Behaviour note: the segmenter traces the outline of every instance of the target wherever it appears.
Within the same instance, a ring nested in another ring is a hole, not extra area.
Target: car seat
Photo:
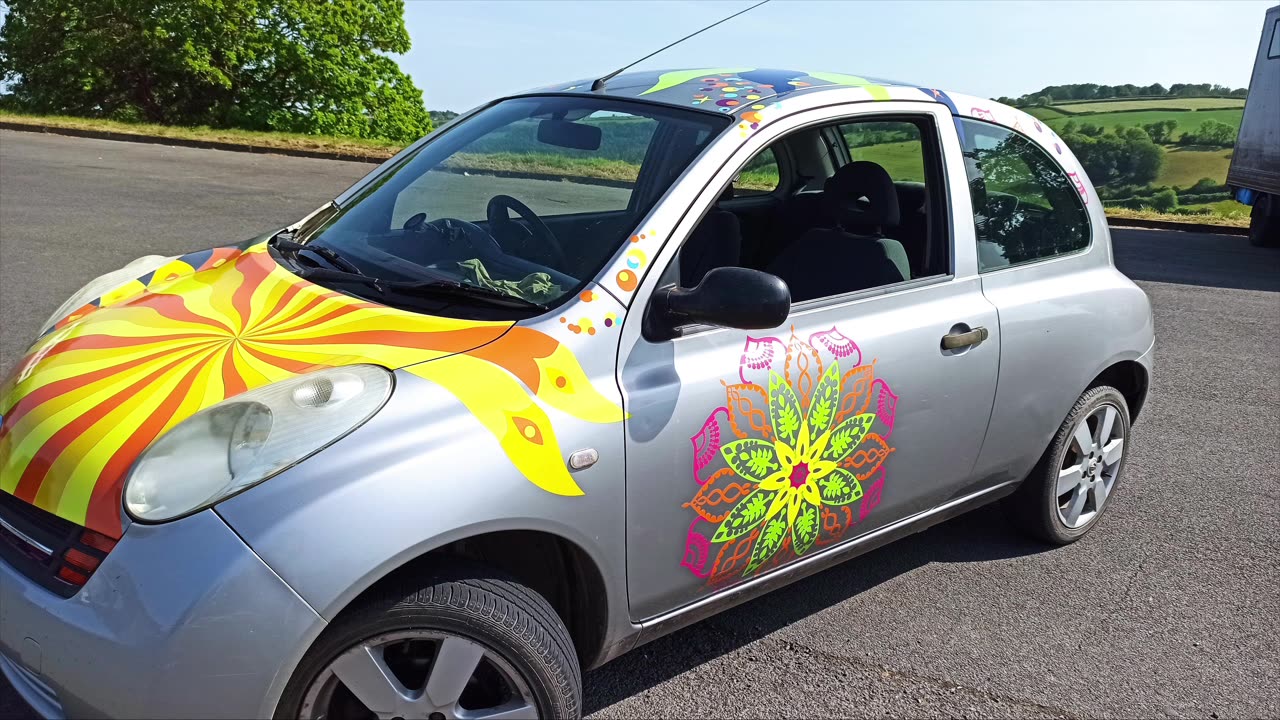
[[[876,163],[857,160],[842,167],[825,182],[823,194],[824,210],[838,223],[832,228],[813,228],[783,249],[767,270],[788,282],[794,302],[897,283],[911,277],[906,251],[898,241],[883,237],[882,229],[887,226],[897,226],[900,217],[896,189],[888,173]]]

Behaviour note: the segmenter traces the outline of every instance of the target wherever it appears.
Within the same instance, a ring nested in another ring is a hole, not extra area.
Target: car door
[[[989,420],[998,368],[999,330],[995,309],[983,298],[976,271],[972,218],[963,185],[964,169],[951,117],[941,106],[928,103],[882,102],[820,108],[785,117],[748,138],[710,180],[683,197],[697,197],[671,236],[685,239],[738,171],[772,142],[828,123],[903,118],[927,130],[919,148],[931,156],[932,234],[947,247],[933,273],[891,285],[796,303],[784,324],[762,332],[692,325],[670,340],[646,339],[640,320],[653,293],[677,277],[678,243],[669,242],[654,261],[654,267],[638,290],[620,339],[618,376],[626,411],[628,589],[633,620],[649,619],[806,558],[965,493]]]

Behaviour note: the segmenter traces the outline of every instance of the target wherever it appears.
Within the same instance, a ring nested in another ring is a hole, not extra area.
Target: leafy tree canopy
[[[0,80],[8,84],[12,105],[34,112],[178,124],[414,140],[432,128],[420,91],[387,53],[405,53],[411,45],[403,20],[403,0],[94,0],[8,0],[0,5],[6,16],[0,31]]]
[[[1046,105],[1079,101],[1140,97],[1246,97],[1248,88],[1233,89],[1223,85],[1206,83],[1198,84],[1176,83],[1167,88],[1158,83],[1145,86],[1126,84],[1114,86],[1089,83],[1048,86],[1038,91],[1015,98],[1005,97],[998,98],[999,102],[1019,107]]]
[[[1096,185],[1145,185],[1154,180],[1158,175],[1164,160],[1164,150],[1153,142],[1147,130],[1136,127],[1117,128],[1109,132],[1098,126],[1086,123],[1079,124],[1069,120],[1060,130],[1061,137],[1072,149],[1077,158]]]

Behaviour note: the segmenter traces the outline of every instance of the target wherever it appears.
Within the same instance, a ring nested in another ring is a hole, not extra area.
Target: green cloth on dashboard
[[[474,285],[501,292],[532,302],[545,303],[556,299],[562,292],[561,288],[552,282],[549,274],[542,272],[531,273],[519,281],[509,280],[499,280],[492,278],[480,259],[475,258],[458,262],[466,280]]]

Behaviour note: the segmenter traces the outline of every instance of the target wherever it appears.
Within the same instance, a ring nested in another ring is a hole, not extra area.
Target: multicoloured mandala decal
[[[497,439],[514,465],[536,486],[560,495],[583,494],[565,469],[550,420],[534,398],[585,421],[606,423],[623,420],[622,408],[595,390],[570,349],[544,333],[507,322],[485,322],[426,316],[364,301],[305,281],[276,264],[263,245],[185,256],[78,309],[37,342],[0,389],[0,489],[71,521],[114,537],[121,535],[120,498],[124,479],[134,460],[155,438],[199,410],[250,389],[315,369],[369,362],[427,377],[458,398]]]
[[[721,585],[772,568],[841,540],[850,526],[864,519],[878,505],[885,480],[885,463],[895,450],[890,444],[898,398],[883,379],[875,378],[875,360],[865,364],[857,344],[833,327],[802,340],[793,333],[786,342],[774,337],[747,338],[738,372],[741,383],[725,384],[726,404],[713,410],[698,433],[692,437],[695,495],[684,506],[697,514],[688,531],[683,566],[712,585]]]

